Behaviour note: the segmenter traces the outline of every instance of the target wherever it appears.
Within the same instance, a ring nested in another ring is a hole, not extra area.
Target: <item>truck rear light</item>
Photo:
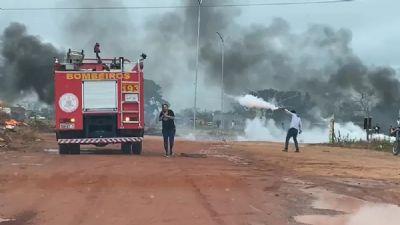
[[[60,122],[59,128],[60,127],[62,129],[74,129],[75,127],[75,118],[63,118],[59,120]]]
[[[138,115],[128,115],[130,116],[125,116],[124,121],[122,122],[129,123],[136,123],[140,120],[139,119]]]
[[[76,122],[75,118],[62,118],[61,120],[60,118],[60,123],[75,123]]]

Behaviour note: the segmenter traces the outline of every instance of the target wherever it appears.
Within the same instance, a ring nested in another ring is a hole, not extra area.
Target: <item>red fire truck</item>
[[[55,58],[54,83],[55,102],[56,136],[59,146],[59,154],[80,154],[80,145],[92,144],[98,146],[104,146],[108,144],[121,144],[122,152],[128,154],[141,154],[144,129],[144,93],[143,60],[147,57],[144,53],[135,64],[122,57],[110,59],[85,59],[84,52],[74,51],[69,50],[65,62],[60,62]]]

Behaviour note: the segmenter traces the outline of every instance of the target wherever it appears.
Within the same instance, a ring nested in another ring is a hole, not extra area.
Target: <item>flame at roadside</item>
[[[14,119],[8,119],[10,120],[6,120],[4,123],[5,130],[6,129],[13,130],[17,126],[19,126],[25,124]]]

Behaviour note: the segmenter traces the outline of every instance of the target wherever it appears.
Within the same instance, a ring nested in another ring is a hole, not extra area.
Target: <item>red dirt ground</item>
[[[145,137],[144,152],[141,156],[122,155],[116,146],[99,149],[89,147],[80,155],[58,155],[54,150],[57,146],[53,135],[42,135],[43,141],[16,151],[0,151],[0,225],[12,224],[57,225],[142,224],[199,225],[216,224],[220,225],[301,224],[295,221],[296,216],[307,215],[334,215],[347,213],[346,208],[359,207],[349,203],[344,203],[331,208],[319,208],[312,205],[316,198],[312,195],[322,190],[347,196],[361,201],[400,204],[400,158],[384,153],[364,150],[348,149],[314,146],[302,146],[301,153],[283,153],[281,144],[260,142],[199,142],[178,140],[176,144],[177,157],[169,158],[162,157],[162,140],[157,137]],[[206,154],[206,158],[180,157],[180,153],[197,153]],[[344,224],[343,222],[327,224]]]

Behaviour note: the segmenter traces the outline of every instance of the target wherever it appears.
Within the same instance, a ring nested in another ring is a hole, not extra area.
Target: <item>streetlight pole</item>
[[[198,15],[197,34],[197,46],[196,65],[195,80],[194,84],[195,88],[194,93],[194,99],[193,118],[193,128],[195,131],[196,127],[196,120],[197,102],[197,88],[198,76],[199,58],[199,48],[200,30],[201,12],[201,8],[202,0],[197,0],[198,2]]]
[[[224,110],[224,40],[222,35],[218,32],[216,32],[219,37],[221,41],[221,52],[222,50],[221,60],[222,64],[221,65],[221,112],[225,111]]]
[[[219,37],[221,41],[221,52],[222,50],[221,61],[222,65],[221,66],[221,117],[222,127],[224,127],[223,115],[224,111],[224,40],[222,35],[218,32],[216,32]]]

